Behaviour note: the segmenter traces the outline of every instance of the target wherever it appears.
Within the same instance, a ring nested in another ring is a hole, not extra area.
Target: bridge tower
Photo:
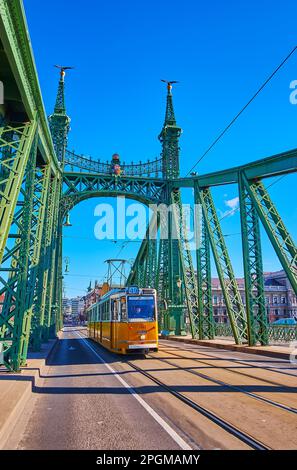
[[[163,320],[160,326],[170,333],[180,335],[185,334],[184,315],[183,317],[184,305],[184,299],[182,282],[181,263],[179,245],[174,228],[173,212],[169,211],[166,230],[167,240],[162,233],[162,222],[161,224],[159,252],[159,270],[160,270],[158,291],[159,297],[163,299],[165,308],[162,313]],[[179,155],[180,151],[179,144],[179,139],[183,130],[177,124],[174,111],[172,91],[172,82],[167,82],[167,97],[165,117],[164,123],[160,134],[158,137],[162,145],[162,168],[163,178],[167,180],[168,184],[168,198],[167,202],[170,207],[172,201],[170,180],[178,178],[180,174]]]
[[[66,112],[65,97],[65,70],[72,68],[70,67],[63,67],[57,66],[60,70],[60,77],[57,94],[56,101],[53,114],[49,116],[49,123],[53,141],[57,157],[62,167],[64,166],[65,153],[67,146],[68,139],[68,135],[70,128],[70,119]]]
[[[159,139],[162,145],[162,163],[163,177],[167,179],[178,178],[180,174],[179,163],[179,139],[182,132],[181,128],[177,126],[174,109],[173,103],[172,88],[172,83],[168,81],[167,86],[167,99],[165,117],[163,127],[159,136]]]
[[[51,329],[45,329],[46,335],[49,332],[53,335],[61,329],[63,323],[62,312],[62,287],[63,283],[62,266],[62,241],[63,219],[60,212],[58,212],[57,222],[54,228],[54,244],[53,249],[54,263],[52,273],[52,286],[52,305],[48,306],[47,317],[51,318],[50,325]],[[49,116],[49,123],[55,151],[62,170],[64,172],[65,156],[68,140],[68,134],[70,130],[70,118],[67,114],[65,100],[65,80],[66,70],[72,69],[72,67],[56,66],[60,71],[60,75],[55,105],[53,114]],[[57,185],[56,198],[56,206],[59,207],[62,191],[63,179],[60,178]]]

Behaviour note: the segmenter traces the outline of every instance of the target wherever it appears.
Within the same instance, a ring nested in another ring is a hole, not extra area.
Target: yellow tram
[[[121,354],[136,353],[134,352],[144,353],[158,350],[158,330],[157,313],[156,290],[148,288],[139,288],[135,286],[126,288],[112,290],[107,293],[96,303],[89,307],[88,312],[88,334],[89,338],[99,343],[109,350]]]

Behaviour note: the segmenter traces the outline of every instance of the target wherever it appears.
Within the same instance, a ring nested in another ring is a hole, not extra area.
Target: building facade
[[[71,312],[72,318],[76,318],[80,317],[83,313],[84,309],[84,301],[83,297],[79,297],[73,298],[71,300]]]
[[[282,269],[281,271],[264,273],[264,284],[266,308],[268,321],[271,323],[279,319],[286,318],[297,318],[297,299],[286,276],[285,272]],[[221,288],[219,278],[212,278],[212,298],[214,318],[216,323],[228,323],[228,317],[223,294]],[[245,306],[245,293],[244,278],[238,278],[236,279],[243,302]]]

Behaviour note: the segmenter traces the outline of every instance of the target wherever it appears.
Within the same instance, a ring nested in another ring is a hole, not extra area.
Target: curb
[[[245,353],[249,354],[265,356],[270,357],[277,358],[285,360],[290,360],[290,353],[286,352],[271,350],[257,348],[257,347],[241,345],[230,344],[225,344],[214,342],[207,340],[200,340],[183,338],[171,336],[169,337],[163,337],[162,339],[190,344],[197,345],[219,349],[223,349],[229,351],[233,351]],[[265,349],[265,346],[260,347]]]

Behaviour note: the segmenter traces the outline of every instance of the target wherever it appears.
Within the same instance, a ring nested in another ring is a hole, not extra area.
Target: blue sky
[[[69,147],[85,154],[108,159],[117,151],[125,162],[144,160],[160,155],[160,147],[157,137],[164,118],[166,93],[160,78],[180,80],[174,91],[174,100],[177,119],[184,132],[181,139],[181,174],[185,175],[217,135],[248,100],[267,77],[296,44],[296,24],[297,4],[293,1],[196,1],[116,1],[87,0],[83,3],[69,0],[50,1],[24,0],[25,8],[47,114],[53,110],[58,78],[53,64],[73,65],[77,68],[67,75],[66,99],[68,112],[72,120]],[[297,133],[297,106],[289,103],[290,82],[297,79],[297,52],[224,137],[197,167],[199,174],[241,164],[296,147]],[[93,232],[95,223],[94,208],[101,200],[92,199],[77,206],[71,213],[73,227],[65,230],[64,253],[70,260],[70,273],[65,280],[67,295],[83,294],[90,280],[102,278],[106,274],[105,258],[118,256],[131,259],[140,243],[100,242],[94,238]],[[297,239],[296,175],[289,175],[271,187],[270,193],[293,237]],[[242,263],[238,213],[231,217],[226,217],[222,223],[237,275],[242,275]],[[236,187],[230,186],[214,190],[215,201],[221,214],[228,210],[228,202],[237,196]],[[263,237],[264,269],[269,270],[279,269],[279,265],[266,237]]]

